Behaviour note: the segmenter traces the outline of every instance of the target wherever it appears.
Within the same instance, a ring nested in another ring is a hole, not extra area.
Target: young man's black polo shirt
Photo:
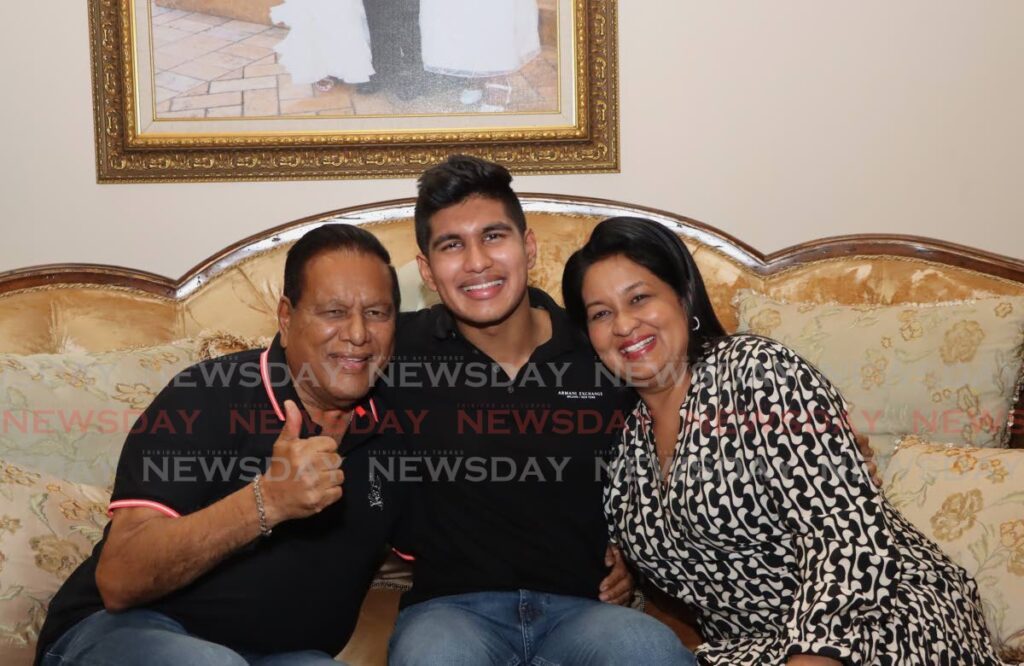
[[[190,585],[145,607],[176,618],[191,634],[246,652],[264,653],[317,649],[333,655],[343,648],[355,626],[361,603],[389,542],[401,502],[400,488],[375,471],[370,461],[388,457],[396,450],[397,418],[377,397],[360,403],[339,448],[346,477],[343,498],[314,517],[279,523],[268,538],[260,538],[232,555]],[[302,405],[292,383],[278,338],[269,349],[242,352],[201,363],[180,373],[159,395],[140,418],[125,443],[118,466],[110,508],[146,506],[172,516],[191,514],[248,485],[255,474],[263,472],[283,422],[283,404],[288,398]],[[53,600],[39,640],[39,655],[74,624],[103,607],[95,582],[96,566],[104,541],[72,575]],[[319,434],[320,430],[304,413],[303,438]]]
[[[483,591],[522,589],[594,598],[608,570],[603,561],[608,539],[602,500],[605,461],[636,395],[616,385],[583,336],[548,295],[532,288],[529,292],[530,306],[545,309],[551,316],[552,338],[537,348],[513,381],[495,362],[459,334],[451,314],[442,306],[402,316],[395,356],[386,377],[377,384],[390,403],[417,415],[416,435],[407,439],[405,456],[422,459],[413,473],[408,465],[406,478],[421,478],[415,536],[406,546],[415,558],[413,589],[403,597],[403,606],[440,596]]]

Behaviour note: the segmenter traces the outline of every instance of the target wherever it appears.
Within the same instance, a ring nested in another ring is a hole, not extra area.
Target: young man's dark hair
[[[399,284],[396,269],[392,266],[389,252],[373,234],[357,226],[339,223],[334,223],[321,226],[305,234],[288,250],[284,272],[284,283],[283,292],[293,307],[297,306],[302,294],[305,282],[305,268],[311,260],[322,253],[334,251],[348,251],[376,257],[385,263],[388,267],[392,282],[392,296],[395,313],[400,309],[401,300]]]
[[[437,212],[460,203],[473,196],[481,196],[501,202],[507,214],[522,234],[526,232],[526,219],[520,201],[510,186],[512,177],[508,170],[501,165],[478,158],[464,155],[452,155],[445,161],[425,171],[418,180],[418,196],[415,208],[415,228],[417,243],[423,255],[427,254],[431,233],[430,220]]]

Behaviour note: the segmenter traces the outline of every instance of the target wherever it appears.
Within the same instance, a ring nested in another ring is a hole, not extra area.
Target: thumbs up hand
[[[340,499],[343,493],[344,472],[340,469],[342,458],[337,452],[338,444],[332,437],[320,436],[305,439],[301,438],[302,415],[298,407],[292,400],[286,400],[284,404],[285,422],[281,432],[273,447],[271,462],[261,482],[268,526],[272,527],[280,522],[314,515]]]

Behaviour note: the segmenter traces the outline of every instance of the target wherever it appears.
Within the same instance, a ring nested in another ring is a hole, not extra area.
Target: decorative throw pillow
[[[72,481],[102,486],[111,484],[121,448],[126,436],[134,426],[138,417],[161,389],[181,370],[196,362],[195,340],[187,339],[158,346],[112,352],[26,355],[0,354],[0,457]]]
[[[854,428],[869,436],[884,463],[894,441],[905,434],[914,433],[963,446],[1005,446],[1011,433],[1007,422],[1018,390],[1024,358],[1024,297],[996,297],[963,302],[914,305],[870,306],[780,302],[750,291],[740,291],[734,301],[739,313],[739,330],[767,336],[786,344],[822,371],[836,385],[848,403]]]
[[[884,474],[884,489],[888,501],[975,579],[979,585],[987,626],[1004,659],[1024,660],[1024,449],[961,448],[926,442],[917,436],[909,436],[901,441]]]
[[[110,489],[68,482],[0,460],[0,664],[32,664],[37,640],[50,600],[66,579],[86,558],[100,539],[107,520],[106,511],[110,495]]]
[[[401,307],[402,312],[410,312],[431,307],[441,302],[439,296],[424,284],[420,275],[417,262],[413,259],[398,267],[397,271],[402,302]]]
[[[269,346],[272,338],[268,337],[241,336],[220,330],[209,332],[205,331],[196,338],[196,355],[197,361],[203,361],[234,353],[257,348],[265,348]]]

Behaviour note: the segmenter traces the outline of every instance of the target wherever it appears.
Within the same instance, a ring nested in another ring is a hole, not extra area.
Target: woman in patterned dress
[[[976,583],[887,503],[870,480],[836,389],[814,368],[780,343],[755,335],[726,335],[715,315],[693,259],[677,236],[661,224],[638,218],[614,218],[598,224],[586,245],[568,260],[563,278],[563,294],[568,314],[584,329],[604,365],[636,388],[640,398],[618,442],[605,498],[611,536],[653,585],[695,607],[705,643],[696,651],[703,665],[774,664],[801,665],[824,664],[999,664],[984,625]]]

